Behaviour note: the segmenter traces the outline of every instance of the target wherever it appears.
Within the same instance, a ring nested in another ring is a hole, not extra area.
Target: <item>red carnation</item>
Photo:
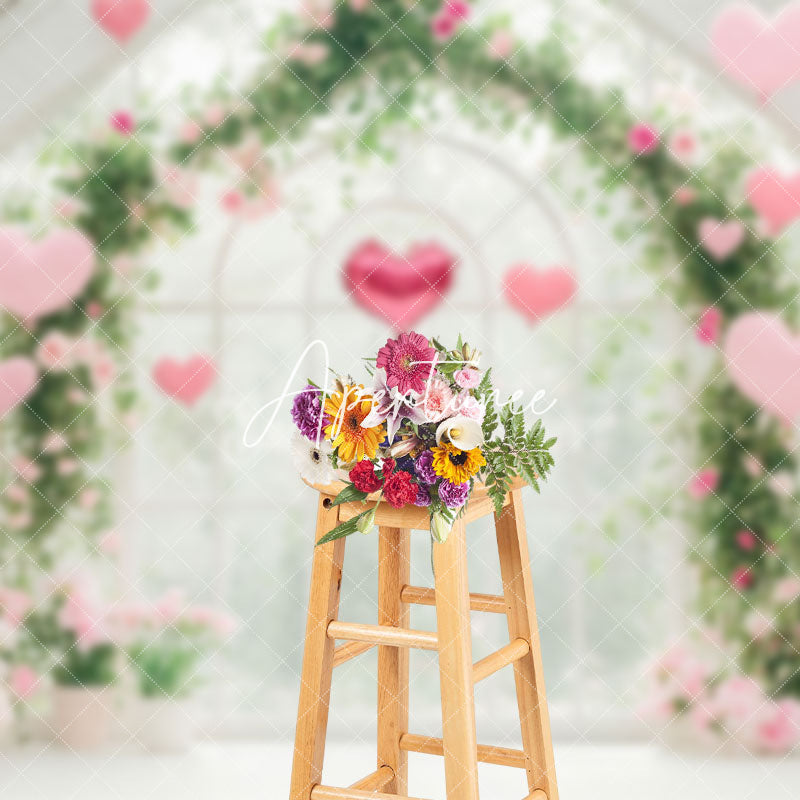
[[[388,478],[394,471],[396,467],[396,460],[392,458],[388,458],[384,460],[382,466],[382,474],[384,478]]]
[[[349,472],[349,477],[351,481],[359,491],[370,493],[378,490],[381,486],[381,481],[374,471],[374,466],[371,461],[364,459],[357,463]]]
[[[412,504],[415,500],[417,496],[417,486],[413,483],[411,474],[405,471],[399,471],[394,473],[386,479],[384,487],[384,497],[390,505],[398,509],[408,504]]]

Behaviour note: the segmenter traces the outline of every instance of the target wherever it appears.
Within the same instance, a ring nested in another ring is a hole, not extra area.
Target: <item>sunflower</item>
[[[432,466],[435,474],[453,483],[464,483],[477,473],[486,463],[479,446],[469,450],[461,450],[448,442],[432,448],[433,458]]]
[[[365,456],[371,459],[375,457],[378,446],[383,440],[385,435],[385,427],[383,423],[375,427],[364,428],[360,425],[373,408],[373,396],[364,393],[364,386],[344,386],[343,392],[336,391],[325,400],[325,413],[331,421],[325,426],[325,435],[331,442],[334,449],[338,449],[339,462],[346,463],[360,460]]]

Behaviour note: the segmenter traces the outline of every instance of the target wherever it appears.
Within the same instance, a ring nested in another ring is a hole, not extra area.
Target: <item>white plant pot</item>
[[[166,697],[139,698],[136,731],[136,740],[148,751],[154,753],[178,753],[188,751],[193,743],[195,728],[190,705],[187,701]]]
[[[92,688],[57,686],[53,689],[52,708],[52,727],[58,743],[71,750],[85,750],[96,749],[108,744],[111,738],[114,713],[115,694],[112,687]]]

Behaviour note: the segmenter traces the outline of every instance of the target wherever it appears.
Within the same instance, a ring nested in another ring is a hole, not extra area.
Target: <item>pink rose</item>
[[[448,40],[454,35],[458,27],[458,19],[450,14],[443,10],[436,14],[431,21],[431,28],[434,38],[441,42]]]
[[[75,341],[61,333],[57,331],[52,331],[43,337],[37,349],[36,356],[40,364],[47,369],[56,370],[63,370],[68,369],[74,364],[74,353]]]
[[[75,590],[68,593],[58,613],[58,623],[62,629],[70,632],[75,636],[77,648],[82,652],[86,652],[101,643],[107,641],[107,635],[104,618],[91,598],[83,590]]]
[[[30,697],[36,689],[39,683],[39,676],[30,666],[21,664],[12,668],[8,677],[8,685],[13,694],[22,699]]]
[[[90,301],[86,306],[85,310],[87,315],[91,318],[96,320],[103,316],[104,311],[103,307],[99,302],[95,301]]]
[[[751,588],[754,583],[754,577],[750,568],[744,567],[738,567],[733,573],[731,577],[731,585],[738,591],[742,592]]]
[[[746,530],[740,530],[736,535],[736,541],[738,545],[743,551],[750,552],[756,549],[758,543],[758,539],[753,532]]]
[[[135,130],[136,126],[135,120],[131,112],[125,110],[121,110],[113,113],[110,118],[110,124],[113,130],[123,135],[128,136],[132,135]]]
[[[800,702],[794,699],[787,698],[773,704],[762,720],[756,725],[756,746],[760,749],[769,753],[777,754],[788,753],[800,743]]]
[[[214,103],[207,108],[204,114],[204,120],[207,125],[213,128],[219,127],[225,120],[226,116],[226,109],[220,103]]]
[[[223,194],[220,201],[223,209],[229,213],[239,213],[242,209],[245,203],[245,199],[243,193],[236,189],[231,189]]]
[[[20,504],[26,502],[30,496],[27,488],[17,483],[13,483],[7,487],[4,494],[9,501]]]
[[[111,556],[115,556],[120,554],[122,550],[123,541],[120,533],[116,531],[110,531],[106,533],[99,539],[98,546],[101,551],[107,555]]]
[[[743,676],[735,676],[724,681],[715,691],[712,700],[717,716],[723,719],[731,730],[737,730],[752,719],[764,702],[766,698],[759,684],[751,678]]]
[[[299,62],[307,66],[312,67],[318,65],[328,58],[330,51],[328,45],[322,42],[310,41],[312,42],[300,42],[294,45],[288,54],[288,58]]]
[[[749,455],[743,460],[742,465],[745,471],[752,478],[759,478],[763,473],[763,467],[759,460],[751,455]]]
[[[320,28],[327,29],[331,28],[333,24],[335,16],[334,0],[304,0],[302,7],[303,11],[313,24]]]
[[[790,604],[800,598],[800,579],[792,576],[780,580],[775,587],[773,596],[775,602],[781,605]]]
[[[116,371],[114,363],[109,357],[103,356],[95,360],[91,365],[91,373],[93,382],[96,387],[103,387],[108,385],[114,378]]]
[[[80,466],[77,460],[73,458],[62,458],[57,463],[56,470],[59,475],[63,477],[67,477],[76,473]]]
[[[88,487],[81,492],[78,496],[78,505],[85,510],[93,510],[97,505],[101,497],[101,494],[99,490],[93,487]]]
[[[686,186],[681,186],[675,191],[674,196],[675,202],[680,206],[689,206],[696,198],[696,192],[692,187]]]
[[[456,19],[463,20],[469,17],[471,10],[469,3],[464,0],[444,0],[442,11],[445,12]]]
[[[690,482],[688,489],[690,496],[696,499],[702,499],[715,491],[719,482],[719,471],[715,468],[708,468],[702,470],[695,475]]]
[[[26,593],[20,590],[8,587],[0,587],[0,611],[2,615],[12,626],[16,627],[20,625],[31,608],[33,604],[31,597]]]
[[[510,31],[503,29],[494,32],[489,40],[488,49],[488,53],[490,57],[496,60],[506,60],[511,56],[514,50],[515,42],[513,35]]]
[[[678,131],[671,136],[669,143],[669,149],[672,155],[678,160],[683,163],[689,162],[695,153],[697,144],[695,137],[690,131]]]
[[[41,468],[33,461],[29,461],[21,456],[17,456],[12,461],[12,465],[22,479],[29,483],[36,483],[41,476]]]
[[[643,123],[638,123],[630,128],[627,139],[629,147],[634,154],[639,155],[646,155],[655,151],[659,144],[659,135],[657,131],[653,126]]]
[[[185,144],[194,144],[200,139],[203,134],[203,130],[199,123],[193,120],[188,120],[181,125],[178,134],[178,140]]]
[[[697,326],[696,333],[698,340],[705,344],[712,344],[718,341],[722,324],[723,318],[722,312],[713,305],[705,310],[701,316]]]
[[[349,5],[355,12],[360,13],[366,9],[370,2],[370,0],[349,0]]]
[[[459,387],[466,389],[471,389],[476,387],[479,385],[481,378],[481,373],[479,370],[472,368],[466,368],[458,370],[454,374],[454,380]]]

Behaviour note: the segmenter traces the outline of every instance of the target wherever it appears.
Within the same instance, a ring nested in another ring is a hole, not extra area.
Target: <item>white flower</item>
[[[313,484],[328,484],[334,480],[335,476],[330,459],[332,451],[330,443],[323,440],[317,448],[315,442],[310,441],[297,430],[292,436],[291,447],[291,457],[302,478]]]
[[[439,424],[436,431],[436,443],[441,444],[442,437],[447,436],[448,440],[456,447],[464,451],[473,449],[482,445],[484,441],[481,425],[476,421],[465,416],[458,415],[446,420]]]

